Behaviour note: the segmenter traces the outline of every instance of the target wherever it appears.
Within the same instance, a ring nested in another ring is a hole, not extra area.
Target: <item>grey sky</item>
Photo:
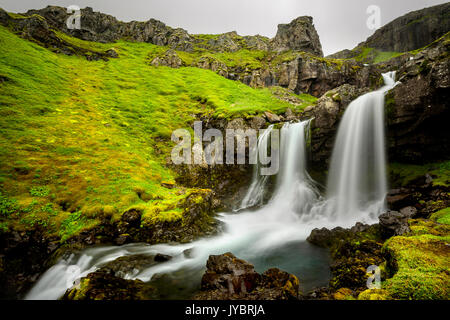
[[[0,0],[0,7],[6,10],[14,12],[24,12],[30,9],[37,9],[50,5],[57,5],[66,7],[70,5],[77,5],[82,8],[89,6],[95,10],[110,14],[123,21],[129,21],[133,20],[144,21],[153,18],[160,20],[170,26],[175,27],[181,27],[192,33],[221,33],[229,31],[236,31],[242,35],[250,35],[259,34],[271,37],[275,35],[278,23],[287,23],[299,16],[306,15],[312,16],[319,34],[325,55],[344,49],[351,49],[374,32],[366,27],[366,21],[368,17],[366,10],[369,5],[378,5],[381,9],[381,20],[382,26],[399,16],[412,11],[447,2],[438,0],[129,0],[125,1],[95,0]]]

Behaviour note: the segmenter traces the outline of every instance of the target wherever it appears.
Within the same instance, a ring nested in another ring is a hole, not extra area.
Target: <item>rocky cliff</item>
[[[329,56],[331,58],[346,59],[357,58],[368,58],[367,62],[373,62],[374,57],[362,57],[364,50],[368,48],[385,52],[407,52],[425,47],[450,31],[450,3],[443,4],[431,7],[409,13],[392,21],[379,29],[364,42],[360,43],[354,50],[344,50]]]

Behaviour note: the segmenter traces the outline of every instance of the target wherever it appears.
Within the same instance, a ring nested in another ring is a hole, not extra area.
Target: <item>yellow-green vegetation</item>
[[[127,209],[138,206],[144,206],[144,222],[179,219],[181,212],[177,205],[193,191],[179,187],[169,188],[162,182],[175,182],[176,174],[165,166],[172,147],[170,140],[172,131],[179,128],[189,128],[197,116],[228,117],[255,115],[267,111],[281,113],[292,105],[273,96],[269,89],[257,90],[240,83],[228,80],[210,71],[191,67],[176,69],[165,67],[154,67],[148,64],[148,54],[160,48],[146,43],[133,43],[122,41],[112,44],[90,43],[58,33],[65,41],[85,49],[103,51],[113,48],[120,57],[106,61],[88,61],[83,57],[58,54],[18,37],[5,28],[0,26],[0,191],[1,229],[29,229],[41,224],[49,234],[55,234],[66,239],[86,228],[96,226],[106,215],[116,219]]]
[[[389,168],[390,175],[398,187],[403,187],[407,185],[415,180],[424,176],[428,173],[433,177],[433,185],[436,186],[450,187],[450,161],[446,161],[442,162],[436,163],[431,163],[423,165],[417,165],[397,163],[390,163]]]
[[[435,299],[448,300],[450,297],[450,249],[449,245],[450,239],[450,207],[433,214],[431,220],[410,220],[410,227],[412,232],[406,236],[399,236],[389,239],[384,245],[383,250],[390,255],[391,259],[389,264],[395,276],[383,282],[383,289],[385,289],[389,297],[397,299]]]

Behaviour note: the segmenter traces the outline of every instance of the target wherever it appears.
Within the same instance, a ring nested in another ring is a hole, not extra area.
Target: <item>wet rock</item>
[[[172,256],[168,255],[166,255],[158,253],[154,258],[155,261],[158,262],[166,262],[172,259]]]
[[[416,201],[412,191],[409,189],[402,188],[398,189],[394,189],[390,190],[387,196],[387,201],[388,207],[392,209],[393,210],[400,210],[400,209],[414,204]]]
[[[87,277],[82,278],[75,286],[67,290],[61,300],[148,300],[155,299],[157,295],[157,291],[154,287],[139,280],[126,280],[116,276],[106,271],[100,271],[89,274]]]
[[[403,213],[395,211],[389,211],[379,216],[380,225],[381,233],[384,238],[389,238],[395,236],[403,235],[411,231],[407,220],[412,218],[413,211],[408,209],[403,211]]]
[[[124,278],[128,275],[134,275],[143,270],[146,269],[159,262],[156,260],[156,256],[150,255],[134,255],[130,256],[123,256],[118,258],[113,261],[109,262],[98,270],[101,272],[111,274],[116,277]]]
[[[251,300],[295,299],[298,298],[298,290],[299,284],[298,280],[295,276],[275,268],[268,270],[261,275],[257,273],[252,265],[245,261],[237,258],[232,253],[227,253],[222,255],[210,256],[207,263],[207,270],[202,278],[201,287],[202,292],[196,295],[195,299],[204,300],[244,299]]]

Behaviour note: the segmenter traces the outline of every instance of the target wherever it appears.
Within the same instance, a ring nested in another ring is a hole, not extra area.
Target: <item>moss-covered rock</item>
[[[388,272],[392,277],[383,282],[383,287],[387,292],[390,298],[399,299],[408,299],[425,300],[429,299],[440,300],[448,300],[450,297],[450,276],[448,270],[450,263],[450,250],[449,246],[450,234],[450,225],[421,219],[409,221],[412,232],[409,236],[405,236],[393,237],[386,242],[383,247],[383,252],[388,258],[387,268]],[[445,223],[448,218],[449,213],[444,211],[435,215],[434,219],[437,219]]]
[[[68,289],[62,298],[62,300],[148,300],[155,299],[157,291],[154,287],[139,280],[126,280],[115,276],[109,273],[99,271],[90,274],[86,277],[80,279],[76,285],[70,289]]]

